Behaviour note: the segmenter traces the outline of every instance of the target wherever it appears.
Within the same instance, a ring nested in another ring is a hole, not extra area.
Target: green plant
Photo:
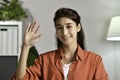
[[[27,66],[30,67],[28,66],[33,65],[35,60],[39,55],[35,47],[36,46],[32,46],[29,51],[29,53],[27,61]]]
[[[22,7],[19,1],[17,0],[3,0],[3,2],[0,2],[0,20],[4,20],[2,21],[7,20],[17,20],[17,21],[21,20],[28,17],[27,16],[27,15],[25,11]]]

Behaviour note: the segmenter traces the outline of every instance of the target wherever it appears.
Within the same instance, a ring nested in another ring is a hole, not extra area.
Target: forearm
[[[26,29],[23,41],[23,44],[21,53],[19,61],[17,66],[16,75],[16,79],[19,80],[23,78],[26,72],[27,59],[28,57],[30,46],[32,45],[40,39],[41,34],[39,35],[37,34],[39,30],[39,28],[40,26],[36,24],[36,21],[32,22],[32,23],[27,25],[27,29]]]
[[[23,78],[26,72],[26,67],[28,55],[30,47],[31,46],[27,46],[23,45],[22,48],[22,49],[19,61],[17,66],[16,75],[16,80],[19,80]]]

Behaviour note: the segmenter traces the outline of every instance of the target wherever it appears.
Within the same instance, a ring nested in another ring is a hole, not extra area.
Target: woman
[[[104,67],[101,56],[100,56],[95,53],[88,51],[85,50],[84,43],[84,36],[82,28],[80,21],[80,17],[76,11],[72,9],[68,8],[61,8],[56,11],[54,19],[55,26],[57,38],[57,42],[58,48],[57,50],[50,51],[40,55],[35,61],[34,65],[30,66],[29,68],[27,67],[26,66],[28,54],[29,50],[31,46],[32,45],[40,39],[41,35],[42,34],[38,35],[39,31],[39,25],[34,21],[33,23],[29,24],[26,30],[24,38],[23,45],[19,62],[17,68],[15,78],[17,80],[108,80],[108,76],[104,68]]]

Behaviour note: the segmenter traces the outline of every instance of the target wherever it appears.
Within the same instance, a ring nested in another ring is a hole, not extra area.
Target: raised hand
[[[40,39],[41,35],[42,34],[39,34],[40,29],[40,25],[37,24],[36,21],[33,21],[33,22],[27,25],[27,28],[25,32],[23,43],[24,45],[31,46],[32,45]]]

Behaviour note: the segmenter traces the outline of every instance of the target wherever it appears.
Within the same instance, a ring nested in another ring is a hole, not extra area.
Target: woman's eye
[[[67,29],[71,28],[73,26],[67,26]]]

